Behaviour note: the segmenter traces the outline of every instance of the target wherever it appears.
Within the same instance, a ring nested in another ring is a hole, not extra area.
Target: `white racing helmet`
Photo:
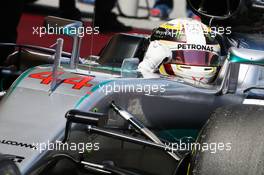
[[[189,82],[196,84],[199,83],[203,83],[207,84],[213,82],[220,69],[221,65],[221,49],[220,44],[216,38],[216,34],[211,31],[211,29],[197,20],[187,18],[183,19],[176,19],[163,24],[152,33],[151,40],[154,41],[159,41],[163,45],[167,46],[171,50],[172,54],[172,58],[167,62],[162,65],[159,70],[161,74],[168,75],[174,75],[184,79]]]

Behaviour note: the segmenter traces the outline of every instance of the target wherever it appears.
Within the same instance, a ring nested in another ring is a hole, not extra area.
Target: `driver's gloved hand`
[[[144,58],[142,62],[139,64],[138,69],[141,72],[149,72],[153,73],[157,71],[158,70],[160,65],[165,61],[168,62],[170,61],[172,57],[172,53],[170,49],[169,48],[158,41],[152,41],[149,46]]]

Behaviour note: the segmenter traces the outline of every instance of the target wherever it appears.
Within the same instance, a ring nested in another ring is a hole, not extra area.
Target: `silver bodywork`
[[[31,75],[40,72],[50,72],[52,68],[44,67],[37,67],[26,72],[14,83],[6,95],[2,100],[0,106],[0,125],[1,141],[10,141],[10,144],[0,144],[0,152],[20,156],[26,158],[20,163],[18,163],[22,173],[27,172],[34,162],[35,164],[46,152],[40,154],[39,150],[33,150],[32,148],[24,146],[14,146],[11,142],[24,143],[22,144],[33,145],[39,143],[44,143],[51,142],[59,138],[64,130],[66,119],[65,121],[64,114],[70,109],[75,108],[78,102],[92,87],[85,87],[79,90],[72,89],[70,84],[61,84],[50,96],[49,93],[50,86],[48,85],[40,84],[41,80],[28,77]],[[80,75],[65,73],[64,78],[80,77]],[[98,83],[95,79],[91,82],[94,86]]]
[[[120,120],[109,108],[110,103],[113,101],[124,109],[134,115],[148,127],[157,131],[166,131],[182,129],[199,130],[208,119],[212,112],[218,107],[233,104],[243,104],[248,94],[243,93],[243,90],[249,87],[261,84],[262,72],[262,68],[258,66],[248,65],[241,65],[240,68],[237,90],[235,94],[228,94],[220,95],[218,92],[222,82],[209,87],[194,87],[178,79],[173,79],[166,77],[155,76],[155,78],[135,78],[121,77],[122,73],[119,69],[101,66],[82,66],[76,69],[72,69],[72,64],[66,65],[62,68],[49,66],[39,66],[28,70],[21,75],[13,84],[7,93],[0,102],[0,153],[13,155],[17,156],[17,162],[22,174],[30,174],[35,165],[48,155],[48,150],[40,152],[37,144],[60,141],[64,131],[66,120],[64,116],[67,111],[71,109],[79,109],[83,111],[95,111],[108,114],[109,119],[108,125],[122,126],[124,121]],[[227,76],[228,62],[226,61],[219,75],[219,79],[222,80]],[[55,83],[53,72],[60,72]],[[155,86],[157,90],[150,89]],[[115,87],[120,87],[116,92]],[[76,83],[80,86],[75,88]],[[76,63],[76,61],[70,63]]]
[[[218,96],[212,94],[216,89],[201,89],[186,85],[180,81],[177,81],[164,78],[156,79],[131,78],[125,79],[121,78],[117,75],[111,75],[103,72],[99,69],[96,71],[88,71],[84,69],[76,71],[67,68],[59,70],[64,73],[58,78],[62,80],[71,78],[90,77],[90,87],[84,86],[78,90],[73,88],[73,84],[61,83],[57,86],[53,93],[49,94],[50,85],[41,83],[41,79],[29,77],[32,75],[47,72],[52,72],[52,68],[48,66],[41,66],[31,69],[23,73],[13,84],[6,95],[1,101],[0,108],[0,151],[1,153],[14,155],[25,158],[18,163],[21,172],[24,174],[29,172],[31,167],[47,154],[47,150],[41,153],[37,150],[33,149],[35,144],[53,142],[56,140],[60,140],[63,133],[66,121],[64,117],[65,113],[70,109],[80,109],[84,111],[90,111],[94,109],[104,113],[108,113],[110,117],[109,124],[118,125],[119,121],[109,110],[109,103],[113,100],[135,115],[148,126],[159,130],[180,129],[198,129],[208,118],[210,114],[216,107],[228,104],[233,104],[242,103],[245,97],[243,94]],[[159,85],[165,88],[165,92],[156,92],[152,93],[142,92],[105,92],[107,87],[118,85],[123,86],[132,84],[146,86]],[[246,66],[241,68],[241,88],[246,87],[256,83],[256,78],[259,73],[259,67]],[[246,74],[246,79],[244,69],[247,69]]]

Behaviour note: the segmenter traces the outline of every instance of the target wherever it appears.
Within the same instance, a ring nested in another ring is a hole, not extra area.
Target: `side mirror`
[[[74,37],[78,35],[78,29],[83,26],[82,22],[80,21],[71,20],[57,17],[51,16],[47,16],[44,21],[44,24],[47,29],[49,29],[48,31],[52,32],[50,33],[61,34]]]
[[[229,61],[228,72],[228,77],[223,90],[224,93],[235,93],[237,89],[238,81],[239,78],[240,64],[250,64],[255,65],[264,66],[264,51],[254,50],[242,48],[238,48],[232,47],[229,52],[228,61]]]
[[[213,0],[215,1],[209,0],[187,0],[187,2],[191,9],[198,15],[202,17],[213,18],[213,19],[224,20],[229,18],[236,14],[240,8],[241,4],[242,4],[242,0]]]
[[[56,17],[52,16],[49,16],[45,18],[45,26],[49,32],[56,34],[61,34],[72,37],[73,39],[72,53],[71,55],[70,68],[72,69],[76,69],[79,61],[81,44],[81,40],[82,38],[79,33],[78,33],[83,26],[82,22],[61,18]]]
[[[241,48],[237,48],[233,47],[230,49],[230,53],[228,58],[231,63],[249,64],[264,66],[264,51]]]

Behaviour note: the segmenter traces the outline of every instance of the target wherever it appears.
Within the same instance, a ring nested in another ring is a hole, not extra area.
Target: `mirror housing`
[[[222,90],[224,94],[229,93],[235,93],[237,89],[238,81],[239,78],[240,64],[249,64],[253,65],[264,66],[264,51],[255,50],[249,49],[232,47],[229,51],[228,59],[228,63],[227,74],[228,77],[224,83],[225,84],[223,89]]]
[[[54,28],[56,28],[58,33],[63,34],[69,36],[75,37],[76,34],[77,36],[77,32],[74,36],[71,32],[71,30],[78,30],[78,28],[83,26],[82,22],[73,20],[66,19],[53,16],[47,16],[44,21],[44,26],[49,29]]]
[[[264,66],[264,51],[241,48],[238,48],[232,47],[230,50],[229,54],[228,59],[231,63],[250,64],[262,66]]]
[[[76,21],[62,18],[51,16],[49,16],[45,18],[45,26],[49,29],[51,28],[56,29],[56,34],[60,34],[60,33],[73,38],[72,52],[71,55],[70,68],[72,69],[76,69],[79,62],[80,52],[81,45],[81,41],[82,37],[79,35],[78,31],[83,27],[83,23],[79,21]]]

